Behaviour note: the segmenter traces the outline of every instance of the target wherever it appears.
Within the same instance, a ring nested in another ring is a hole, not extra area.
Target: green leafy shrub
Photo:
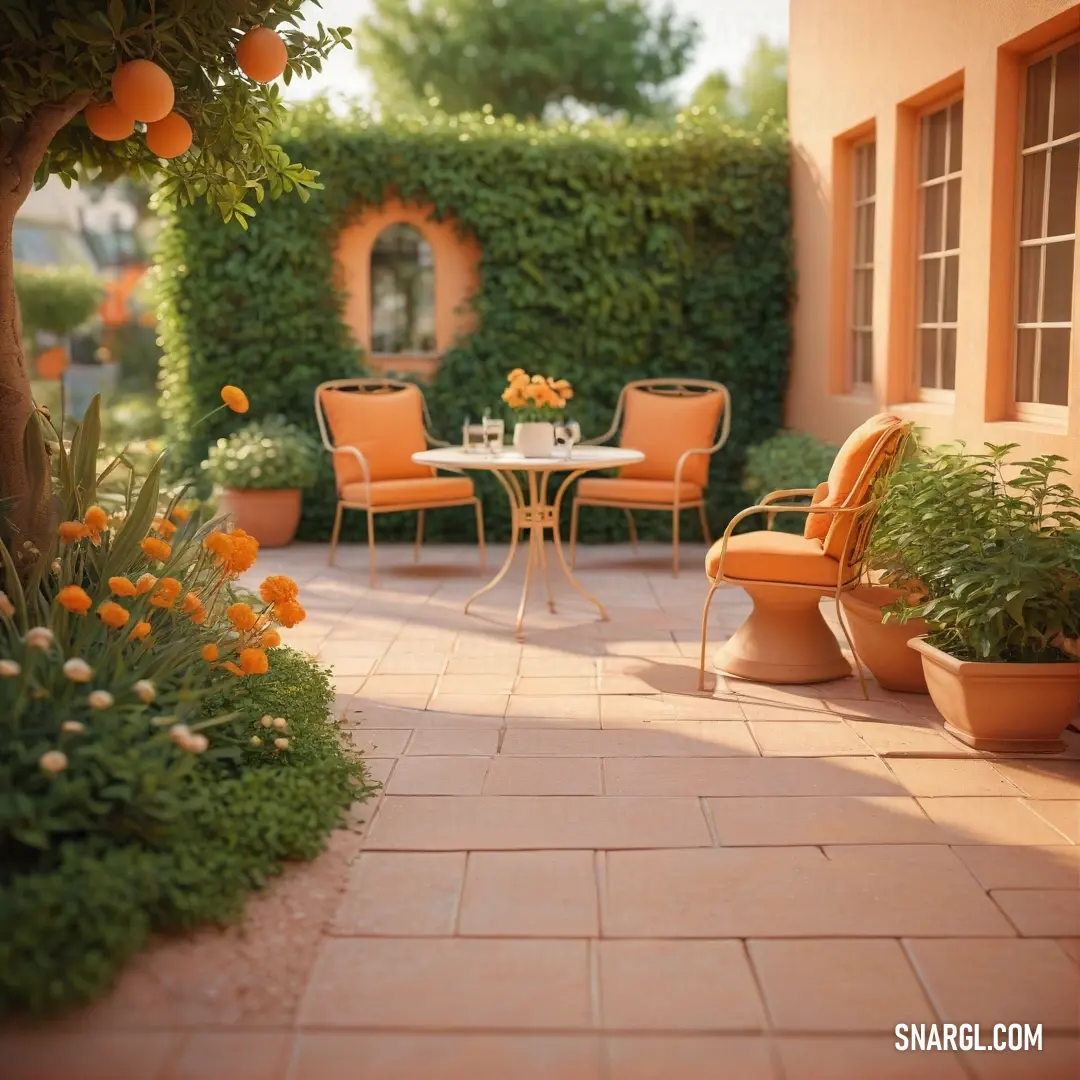
[[[748,449],[741,489],[755,502],[773,490],[813,489],[826,480],[838,449],[825,444],[808,434],[791,431],[783,431]],[[802,533],[805,524],[804,516],[797,514],[779,514],[775,516],[774,528],[779,531]],[[809,503],[809,498],[800,501]]]
[[[223,488],[254,490],[306,489],[317,480],[322,448],[310,434],[279,416],[271,416],[261,422],[250,423],[227,437],[219,438],[211,448],[202,467],[209,479]]]
[[[60,336],[70,334],[90,320],[104,297],[104,287],[100,279],[89,270],[75,267],[58,267],[40,268],[21,264],[16,267],[16,291],[20,307],[25,338],[29,341],[40,331]]]
[[[1080,637],[1080,498],[1066,481],[1061,456],[1046,455],[1027,462],[1010,459],[1016,445],[988,446],[984,453],[967,454],[962,447],[939,447],[909,459],[890,477],[871,538],[869,553],[870,567],[883,571],[883,580],[922,602],[897,604],[890,614],[902,622],[919,617],[928,620],[930,644],[962,660],[998,662],[1048,662],[1074,659]]]
[[[339,120],[315,109],[292,118],[284,149],[319,170],[322,186],[305,205],[287,199],[261,206],[246,232],[223,230],[213,207],[193,206],[173,215],[159,241],[163,411],[179,466],[194,473],[206,447],[190,423],[214,406],[222,380],[248,388],[254,418],[280,413],[313,432],[312,392],[322,380],[363,374],[362,356],[344,323],[333,255],[340,227],[393,194],[405,202],[433,206],[436,219],[452,218],[480,244],[479,290],[472,302],[479,328],[448,350],[426,392],[437,436],[457,440],[463,420],[497,406],[510,368],[557,373],[576,389],[574,416],[587,439],[607,431],[621,386],[633,378],[679,375],[720,380],[733,394],[732,432],[726,448],[710,460],[709,516],[721,523],[742,506],[741,478],[746,448],[779,428],[787,368],[791,284],[788,142],[784,130],[733,131],[711,117],[684,115],[675,129],[536,127],[482,116],[373,124],[363,116]],[[328,538],[335,508],[332,466],[324,454],[317,485],[305,499],[301,537]],[[510,508],[495,480],[478,478],[492,536],[508,536]],[[469,513],[449,510],[428,517],[432,539],[473,538]],[[586,540],[626,536],[622,514],[599,510],[583,518]],[[403,536],[413,523],[388,514],[379,534]],[[664,535],[669,526],[663,515],[642,515],[646,535]],[[221,413],[209,426],[214,439],[235,429],[236,419]],[[362,515],[350,516],[345,529],[363,529]]]

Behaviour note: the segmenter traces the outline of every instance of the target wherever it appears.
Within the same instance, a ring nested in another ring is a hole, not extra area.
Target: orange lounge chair
[[[583,478],[578,482],[572,507],[569,563],[574,564],[580,506],[604,506],[624,510],[634,551],[638,548],[633,510],[661,510],[672,514],[673,552],[673,576],[679,576],[680,511],[697,508],[705,544],[712,544],[705,507],[705,491],[708,481],[709,458],[725,444],[731,428],[731,397],[725,385],[707,380],[662,378],[631,381],[621,391],[611,429],[601,438],[586,441],[591,444],[607,443],[621,429],[619,445],[644,452],[644,462],[621,469],[617,477]]]
[[[424,397],[413,383],[385,378],[329,380],[315,389],[315,410],[323,444],[333,456],[338,500],[328,562],[333,564],[345,508],[366,511],[370,585],[376,586],[374,516],[381,513],[414,511],[418,513],[414,558],[419,559],[426,510],[466,505],[475,507],[481,566],[487,563],[482,506],[475,494],[473,481],[465,476],[438,476],[433,468],[414,463],[411,455],[441,443],[429,434],[430,419]]]
[[[744,587],[753,601],[753,612],[718,651],[713,664],[723,673],[758,682],[780,684],[825,682],[850,676],[851,667],[819,610],[822,596],[834,597],[841,626],[848,636],[839,608],[840,593],[858,583],[879,499],[875,494],[879,482],[896,465],[912,425],[893,415],[880,414],[869,419],[849,436],[835,459],[827,481],[815,489],[776,491],[765,496],[759,504],[737,513],[706,557],[706,571],[711,587],[704,603],[698,689],[704,689],[707,622],[712,597],[724,581]],[[803,536],[771,530],[777,512],[808,514]],[[734,528],[750,515],[769,514],[768,530],[734,535]],[[812,495],[810,505],[785,505],[784,500]]]

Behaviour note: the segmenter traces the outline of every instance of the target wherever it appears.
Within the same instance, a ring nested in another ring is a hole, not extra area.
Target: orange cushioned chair
[[[611,429],[602,437],[587,443],[605,443],[621,429],[619,446],[644,452],[644,462],[622,468],[616,478],[585,478],[578,482],[572,507],[570,547],[570,565],[574,564],[580,506],[603,506],[622,509],[626,515],[633,547],[637,551],[637,534],[633,510],[662,510],[672,514],[673,548],[673,575],[678,577],[680,511],[697,508],[705,544],[712,544],[704,505],[710,457],[724,445],[730,432],[731,400],[725,385],[700,379],[647,379],[628,383],[620,393]]]
[[[852,669],[820,612],[821,596],[833,596],[842,628],[848,633],[839,612],[840,593],[858,583],[878,501],[877,485],[897,463],[912,425],[886,413],[871,417],[848,437],[833,463],[828,480],[815,489],[775,491],[765,496],[760,503],[737,514],[705,558],[710,587],[703,610],[699,689],[704,689],[707,616],[715,590],[724,582],[739,585],[750,594],[754,607],[749,617],[717,653],[714,666],[723,673],[765,683],[814,683],[849,677]],[[770,531],[776,513],[807,513],[804,535]],[[736,526],[744,519],[760,512],[768,515],[768,530],[732,535]],[[784,500],[812,496],[811,504],[785,505]]]
[[[315,410],[324,445],[333,455],[338,500],[328,562],[333,563],[345,508],[366,511],[371,586],[375,585],[374,515],[388,512],[417,511],[418,517],[414,558],[418,560],[423,537],[425,510],[465,505],[475,506],[481,565],[486,561],[482,506],[475,494],[473,481],[465,476],[438,476],[433,468],[412,462],[413,454],[441,444],[429,434],[430,419],[422,393],[414,384],[390,378],[336,380],[320,384],[315,390]]]

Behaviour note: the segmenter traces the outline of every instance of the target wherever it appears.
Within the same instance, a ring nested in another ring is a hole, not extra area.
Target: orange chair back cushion
[[[684,452],[691,449],[709,449],[715,442],[724,400],[721,392],[708,392],[677,396],[635,388],[626,392],[625,412],[620,443],[622,447],[642,451],[645,455],[644,462],[622,468],[620,475],[627,478],[674,481],[677,462]],[[680,479],[705,487],[708,479],[709,455],[702,454],[687,458]]]
[[[879,414],[870,418],[851,433],[838,453],[830,470],[825,496],[813,500],[815,505],[838,507],[844,505],[853,494],[859,500],[865,497],[867,491],[856,491],[860,476],[870,460],[885,433],[904,422],[893,414]],[[826,542],[826,553],[835,558],[841,558],[851,522],[829,534],[835,515],[819,513],[808,515],[804,536]]]
[[[413,463],[411,454],[427,449],[421,395],[418,388],[410,387],[383,393],[341,391],[329,389],[321,391],[320,399],[330,430],[333,444],[338,447],[355,446],[367,458],[371,482],[427,477],[432,475],[431,468]],[[347,484],[364,481],[361,463],[350,454],[333,454],[338,492]]]

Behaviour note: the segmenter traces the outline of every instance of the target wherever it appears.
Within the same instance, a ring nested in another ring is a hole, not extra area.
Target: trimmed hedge
[[[18,871],[0,865],[0,924],[6,929],[0,941],[0,1014],[22,1010],[42,1014],[91,1000],[107,990],[127,960],[146,945],[153,932],[185,931],[207,922],[222,924],[240,915],[247,892],[262,887],[287,861],[312,859],[323,849],[327,835],[342,823],[348,806],[369,794],[362,763],[343,748],[337,726],[327,721],[333,694],[327,673],[299,653],[279,648],[269,674],[233,684],[222,692],[241,717],[230,726],[216,729],[217,742],[233,739],[241,754],[216,758],[213,769],[191,772],[187,785],[188,813],[153,840],[123,842],[98,833],[72,839],[43,854],[35,867]],[[264,713],[288,715],[291,749],[285,756],[250,744],[251,733],[267,733],[257,722]],[[210,715],[226,698],[212,697],[202,707]]]
[[[447,352],[427,395],[438,435],[454,440],[463,418],[497,405],[507,372],[516,365],[570,379],[577,390],[573,414],[589,437],[605,432],[621,385],[630,379],[667,374],[711,378],[726,382],[734,398],[732,438],[712,464],[709,516],[719,525],[746,500],[740,489],[745,450],[779,428],[789,345],[788,313],[792,279],[789,237],[788,143],[784,129],[737,133],[714,119],[684,115],[671,130],[527,126],[480,116],[374,126],[361,116],[341,121],[315,107],[297,116],[282,142],[289,155],[318,170],[324,191],[262,203],[248,231],[223,226],[216,209],[201,204],[173,214],[160,242],[158,274],[165,353],[160,389],[173,458],[192,475],[211,441],[237,427],[240,418],[222,412],[193,434],[191,422],[217,406],[222,383],[239,384],[250,393],[253,418],[278,412],[313,428],[312,390],[319,381],[362,372],[362,357],[340,317],[342,298],[333,281],[335,232],[364,206],[379,205],[391,191],[407,202],[426,204],[476,237],[482,249],[481,285],[474,301],[480,328]],[[306,496],[301,536],[325,539],[332,521],[334,488],[328,459],[319,482]],[[430,515],[431,538],[473,539],[471,512]],[[582,516],[584,540],[625,536],[622,515],[595,510]],[[485,503],[493,535],[506,534],[506,498],[493,483]],[[643,515],[643,531],[667,531],[664,515]],[[396,516],[380,520],[380,532],[413,527]],[[346,515],[356,529],[364,515]]]

